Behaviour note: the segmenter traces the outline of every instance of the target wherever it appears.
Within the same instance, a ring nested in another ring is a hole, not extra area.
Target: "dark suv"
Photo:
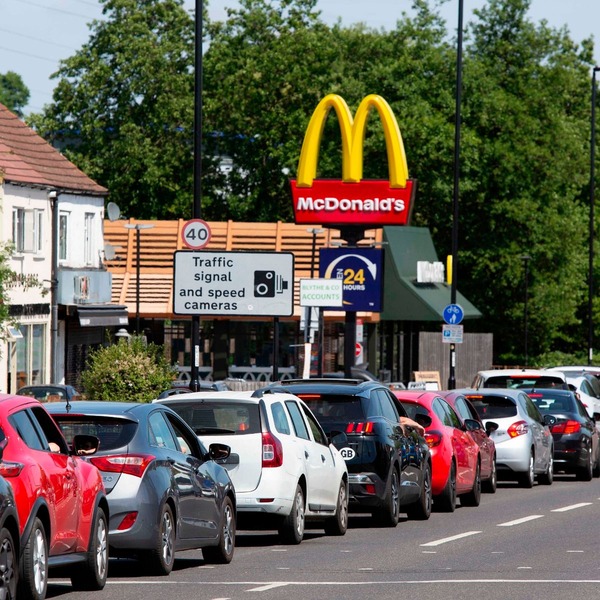
[[[407,416],[405,410],[385,385],[378,382],[349,379],[306,379],[281,381],[270,385],[265,390],[289,392],[299,397],[309,406],[327,435],[345,458],[349,474],[350,509],[354,512],[371,512],[379,524],[392,527],[397,526],[400,511],[406,512],[410,518],[428,519],[431,511],[431,462],[429,449],[424,439],[414,431],[405,432],[400,424],[400,416]]]

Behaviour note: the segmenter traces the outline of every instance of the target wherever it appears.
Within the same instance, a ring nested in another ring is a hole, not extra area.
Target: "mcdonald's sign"
[[[331,94],[321,100],[310,119],[305,135],[298,166],[297,179],[291,181],[295,220],[296,224],[319,224],[333,226],[358,225],[365,226],[404,225],[408,223],[413,203],[414,182],[408,178],[408,170],[404,146],[398,125],[390,105],[380,96],[372,94],[362,100],[353,118],[347,103],[339,95]],[[373,108],[377,111],[383,127],[388,159],[389,180],[363,180],[363,145],[367,119]],[[320,145],[326,119],[331,109],[335,111],[340,127],[342,147],[342,180],[315,179]]]

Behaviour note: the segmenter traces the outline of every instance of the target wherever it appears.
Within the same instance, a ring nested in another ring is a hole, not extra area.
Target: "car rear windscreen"
[[[51,415],[58,424],[69,445],[72,445],[74,435],[93,435],[99,438],[100,442],[99,451],[103,451],[112,450],[124,447],[130,442],[134,435],[138,425],[132,421],[110,417],[90,415],[57,415]]]
[[[346,423],[360,421],[365,419],[361,398],[356,396],[312,393],[308,394],[299,393],[295,394],[302,399],[309,407],[321,425],[327,430],[327,425],[337,423]]]
[[[259,410],[259,406],[253,403],[230,401],[203,401],[202,403],[182,400],[183,401],[174,403],[169,402],[168,406],[178,414],[198,434],[204,433],[217,434],[228,434],[245,435],[258,433],[261,431]]]
[[[482,420],[489,419],[509,418],[517,415],[517,406],[513,400],[505,396],[486,395],[482,396],[478,395],[466,395],[467,399],[471,402]]]
[[[482,387],[487,388],[504,388],[511,389],[536,388],[549,388],[568,389],[567,385],[560,378],[552,376],[516,376],[499,375],[489,377],[485,380]]]

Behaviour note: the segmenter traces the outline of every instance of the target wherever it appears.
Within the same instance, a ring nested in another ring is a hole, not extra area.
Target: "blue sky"
[[[24,112],[40,111],[44,104],[51,102],[54,83],[49,77],[57,68],[59,60],[72,55],[88,39],[89,31],[87,25],[91,20],[102,17],[100,1],[94,0],[0,0],[0,74],[11,70],[20,74],[31,93],[30,103]],[[567,26],[573,39],[578,42],[594,34],[600,23],[600,0],[532,0],[529,14],[532,21],[538,22],[545,18],[551,26],[558,27]],[[340,17],[345,25],[361,21],[372,27],[392,28],[404,12],[410,12],[412,0],[319,0],[318,5],[326,22],[334,24]],[[458,21],[458,0],[448,0],[441,11],[451,29],[455,29]],[[207,0],[212,18],[225,18],[225,7],[235,6],[235,0]],[[474,8],[480,8],[486,4],[486,0],[464,0],[464,19],[466,24]],[[600,43],[596,38],[596,59],[600,65]],[[192,9],[195,5],[195,0],[185,0],[185,7]]]

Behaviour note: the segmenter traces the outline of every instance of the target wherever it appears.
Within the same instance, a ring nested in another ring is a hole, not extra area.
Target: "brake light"
[[[279,439],[269,432],[262,432],[262,467],[267,468],[280,467],[283,463],[283,448]]]
[[[424,438],[430,448],[437,446],[442,442],[442,433],[433,429],[432,431],[425,431]]]
[[[574,420],[568,420],[566,421],[562,421],[557,423],[551,427],[552,433],[563,434],[567,435],[579,432],[581,429],[580,423]]]
[[[138,513],[137,511],[132,511],[134,512],[127,513],[118,526],[117,530],[123,531],[131,528],[137,519]]]
[[[375,434],[373,422],[352,422],[347,424],[346,431],[347,434],[360,434],[371,435]]]
[[[4,461],[0,462],[0,475],[4,477],[15,477],[19,475],[24,467],[23,463]]]
[[[512,438],[514,438],[528,433],[528,426],[526,421],[517,421],[509,426],[507,430],[508,435]]]
[[[139,477],[142,477],[149,464],[157,458],[152,455],[142,455],[124,454],[122,455],[116,455],[96,456],[91,458],[89,461],[101,471],[128,474]]]

